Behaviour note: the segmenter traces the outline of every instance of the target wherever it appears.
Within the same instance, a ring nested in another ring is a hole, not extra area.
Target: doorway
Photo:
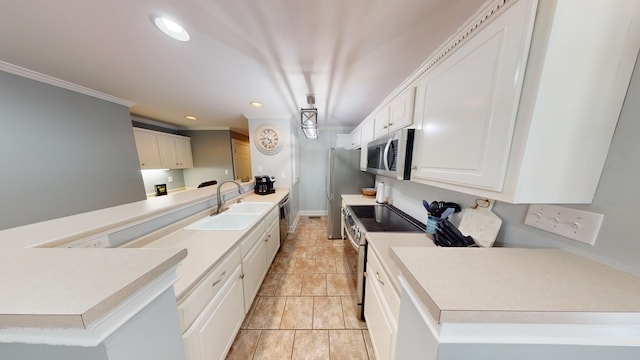
[[[232,143],[232,151],[234,174],[234,179],[252,178],[251,169],[250,146],[249,142],[244,141],[235,139],[231,139]]]

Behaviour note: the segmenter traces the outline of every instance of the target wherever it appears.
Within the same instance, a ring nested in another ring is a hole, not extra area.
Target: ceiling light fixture
[[[167,35],[174,39],[185,42],[190,40],[190,36],[186,30],[182,26],[171,20],[165,18],[159,17],[155,17],[153,20],[157,28]]]
[[[317,108],[315,108],[315,94],[307,94],[306,98],[309,108],[301,108],[301,128],[307,139],[318,139],[317,120]]]
[[[317,108],[310,108],[306,109],[301,107],[301,128],[307,139],[318,139],[317,122]]]
[[[255,101],[251,101],[253,102],[250,102],[250,105],[255,108],[259,108],[263,107],[263,104],[259,102]]]
[[[188,120],[197,120],[198,118],[196,116],[188,115],[184,117]]]

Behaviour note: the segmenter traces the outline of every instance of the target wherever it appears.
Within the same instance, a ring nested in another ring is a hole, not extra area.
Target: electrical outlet
[[[230,174],[229,173],[228,169],[226,169],[224,170],[225,174],[226,175]]]
[[[580,210],[552,205],[530,204],[524,223],[527,225],[537,228],[565,237],[585,243],[594,246],[604,217],[604,215]]]
[[[167,181],[169,182],[167,183],[172,183],[173,181],[173,177],[171,176],[169,176]]]

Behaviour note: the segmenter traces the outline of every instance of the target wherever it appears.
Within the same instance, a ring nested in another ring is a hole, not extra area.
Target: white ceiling
[[[245,117],[298,116],[300,107],[306,107],[306,93],[315,93],[320,126],[354,127],[367,115],[469,17],[484,4],[483,0],[111,0],[85,0],[0,0],[0,60],[134,102],[131,113],[192,129],[232,128],[246,133],[247,122]],[[162,15],[181,23],[191,35],[191,42],[183,43],[168,38],[153,26],[151,16]],[[261,101],[265,107],[256,110],[248,104],[252,101]],[[198,121],[185,120],[184,115],[198,115]]]

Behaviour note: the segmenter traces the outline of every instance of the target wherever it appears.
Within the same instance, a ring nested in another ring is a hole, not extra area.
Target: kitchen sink
[[[259,216],[259,213],[236,213],[228,211],[221,214],[207,217],[196,222],[186,227],[185,230],[203,230],[207,231],[224,230],[240,230],[245,228]]]
[[[236,204],[230,206],[227,212],[232,213],[248,213],[257,214],[261,213],[271,206],[271,203],[263,202],[245,202]]]

